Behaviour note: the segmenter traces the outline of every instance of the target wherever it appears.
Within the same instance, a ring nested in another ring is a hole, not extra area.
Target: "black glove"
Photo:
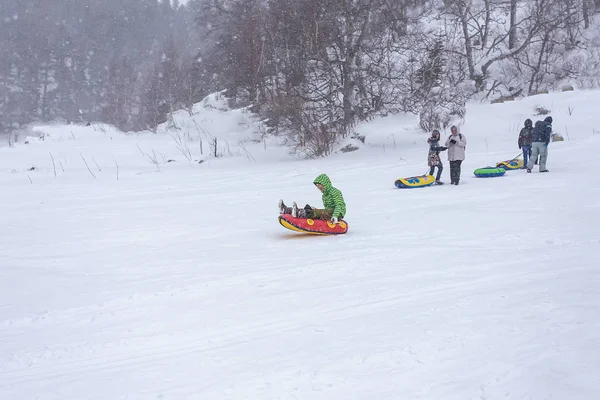
[[[455,144],[457,143],[455,139],[451,139],[450,142],[450,143]]]
[[[448,149],[448,147],[442,146],[441,149],[441,151],[444,151]]]
[[[520,150],[522,147],[520,144],[519,146],[518,146]]]

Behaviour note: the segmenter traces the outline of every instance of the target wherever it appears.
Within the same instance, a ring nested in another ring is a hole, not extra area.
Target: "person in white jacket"
[[[450,165],[451,184],[458,185],[459,183],[461,172],[461,164],[465,157],[465,151],[467,142],[465,136],[459,132],[457,126],[451,126],[451,134],[444,145],[448,148],[448,158]]]

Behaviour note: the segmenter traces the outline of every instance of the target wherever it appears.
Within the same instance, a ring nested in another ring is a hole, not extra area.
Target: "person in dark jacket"
[[[521,129],[518,139],[518,145],[519,149],[521,149],[523,153],[524,161],[523,169],[527,169],[528,160],[531,156],[532,149],[531,144],[531,140],[533,128],[533,123],[531,119],[526,119],[524,124],[524,128]]]
[[[549,172],[546,165],[548,154],[548,144],[549,144],[552,132],[552,124],[553,120],[551,116],[547,116],[543,121],[536,121],[531,137],[532,145],[532,153],[527,166],[527,172],[530,173],[533,167],[535,159],[539,156],[540,157],[539,166],[539,172]]]
[[[436,184],[440,185],[444,183],[440,180],[443,169],[443,164],[439,155],[440,152],[447,150],[447,147],[439,146],[440,134],[439,130],[434,130],[431,137],[427,141],[430,146],[428,156],[428,165],[430,169],[429,175],[433,175],[436,167],[437,167]]]

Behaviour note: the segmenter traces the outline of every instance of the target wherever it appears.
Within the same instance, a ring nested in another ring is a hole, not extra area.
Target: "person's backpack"
[[[534,142],[538,142],[543,141],[543,139],[545,135],[545,131],[546,123],[543,121],[539,121],[538,119],[535,124],[533,130],[531,134],[531,139],[532,143]]]
[[[532,133],[538,133],[541,131],[543,131],[546,125],[547,124],[543,121],[538,120],[536,122]]]

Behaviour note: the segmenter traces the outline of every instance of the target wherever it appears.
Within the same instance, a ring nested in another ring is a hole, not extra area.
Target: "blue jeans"
[[[438,164],[430,167],[430,170],[429,174],[433,176],[434,170],[437,166],[438,169],[436,179],[436,181],[440,181],[441,175],[443,170],[443,166],[442,164]]]
[[[526,168],[527,164],[528,166],[528,161],[531,156],[532,152],[532,148],[531,145],[526,145],[522,146],[524,161],[524,167]]]

